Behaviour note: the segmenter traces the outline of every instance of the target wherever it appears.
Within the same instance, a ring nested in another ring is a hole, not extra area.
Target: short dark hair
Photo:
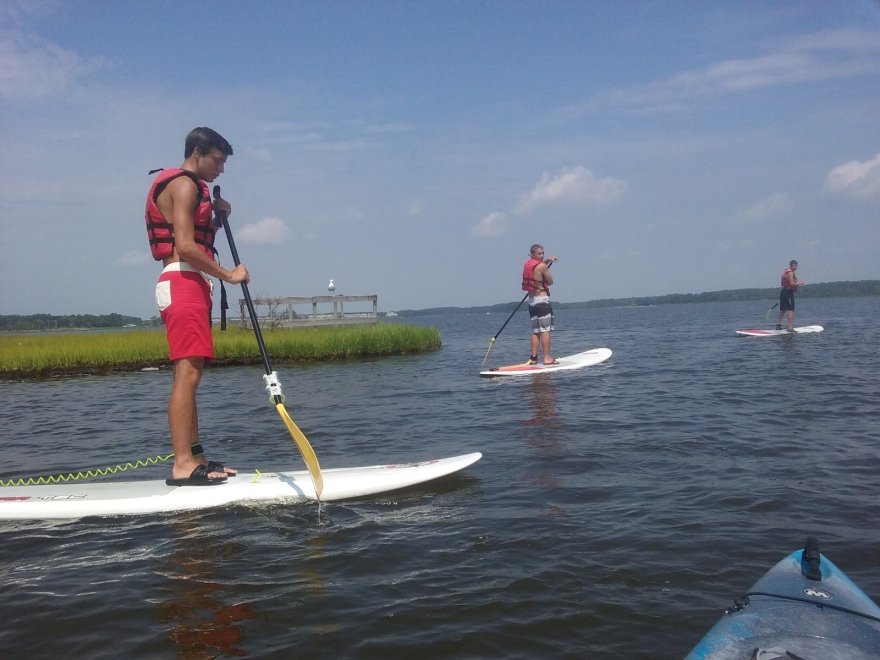
[[[206,155],[215,148],[228,156],[233,155],[233,149],[229,142],[218,133],[210,128],[204,127],[196,127],[187,136],[185,142],[185,153],[184,158],[189,158],[197,148],[201,154]]]
[[[544,247],[544,246],[536,243],[531,246],[530,251],[530,255],[534,254],[536,250],[545,248]]]
[[[795,260],[791,260],[789,266],[798,265],[798,262]]]

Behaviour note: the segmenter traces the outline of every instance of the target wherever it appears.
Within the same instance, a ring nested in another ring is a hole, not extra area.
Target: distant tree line
[[[573,303],[559,303],[568,308],[590,308],[611,306],[677,304],[715,302],[733,302],[759,300],[777,300],[779,295],[779,287],[724,290],[694,294],[671,294],[659,296],[638,297],[618,299],[606,299]],[[880,280],[864,280],[809,284],[798,290],[798,297],[805,298],[848,297],[875,296],[880,294]]]
[[[137,317],[113,313],[104,315],[92,315],[86,314],[64,315],[39,314],[27,315],[0,315],[0,331],[21,331],[67,329],[90,328],[117,328],[134,325],[138,327],[153,325],[153,320],[146,321]]]
[[[0,315],[0,331],[19,331],[88,328],[116,328],[131,325],[142,327],[162,325],[162,320],[158,316],[147,320],[113,313],[105,315],[57,315],[45,314],[23,315]],[[669,294],[660,296],[613,298],[571,303],[554,302],[554,306],[569,308],[592,308],[616,306],[651,305],[714,302],[731,302],[757,300],[777,300],[779,288],[750,288],[725,290],[692,294]],[[804,298],[880,296],[880,280],[860,280],[810,284],[799,291],[798,295]],[[476,307],[444,307],[416,310],[400,310],[401,314],[412,316],[440,313],[455,313],[471,311],[509,311],[512,303],[502,303],[496,305]]]
[[[670,294],[658,296],[601,299],[583,302],[553,302],[554,307],[576,309],[624,306],[637,306],[713,302],[732,302],[758,300],[778,300],[779,287],[773,288],[753,288],[724,290],[691,294]],[[798,296],[803,298],[848,297],[875,296],[880,295],[880,280],[860,280],[810,284],[799,290]],[[466,311],[490,311],[495,312],[510,311],[515,302],[479,307],[458,308],[454,307],[443,307],[419,310],[402,310],[398,313],[410,316],[438,313],[452,313]]]

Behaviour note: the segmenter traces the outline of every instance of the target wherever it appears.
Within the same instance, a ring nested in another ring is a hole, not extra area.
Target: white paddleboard
[[[535,366],[524,363],[499,367],[479,372],[481,377],[489,377],[532,375],[564,370],[578,369],[602,363],[611,357],[612,351],[607,348],[597,348],[570,356],[557,358],[559,364],[551,365],[544,365],[539,362]]]
[[[24,486],[0,487],[0,520],[25,519],[73,519],[88,516],[130,515],[202,509],[240,503],[276,501],[294,502],[317,499],[309,473],[304,471],[240,473],[220,484],[201,486],[169,486],[162,480],[120,481]],[[480,459],[481,452],[415,463],[321,470],[324,482],[321,501],[333,501],[375,495],[427,482],[462,470]]]
[[[825,329],[819,325],[811,325],[794,328],[792,333],[785,329],[780,330],[772,329],[744,329],[735,331],[737,335],[746,336],[778,336],[796,333],[814,333],[821,332]]]

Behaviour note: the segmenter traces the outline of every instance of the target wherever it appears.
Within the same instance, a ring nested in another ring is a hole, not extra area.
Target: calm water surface
[[[799,300],[798,323],[825,325],[825,333],[779,338],[737,338],[733,329],[766,325],[763,303],[706,304],[558,312],[557,355],[605,345],[615,352],[608,363],[584,370],[502,381],[476,376],[489,342],[508,314],[416,317],[402,320],[439,326],[444,347],[435,353],[368,361],[279,369],[289,410],[312,442],[324,468],[399,462],[481,451],[485,458],[458,476],[420,488],[350,503],[233,507],[204,512],[44,523],[0,523],[1,657],[607,658],[681,658],[752,581],[814,533],[824,551],[876,600],[880,599],[880,399],[878,341],[880,298]],[[170,375],[165,371],[0,385],[0,476],[11,477],[104,466],[168,452],[164,415]],[[208,370],[198,401],[208,455],[246,469],[302,469],[295,447],[275,411],[266,402],[260,367]],[[522,310],[499,337],[487,361],[494,366],[528,357],[527,318]],[[166,464],[131,472],[133,478],[165,478]]]

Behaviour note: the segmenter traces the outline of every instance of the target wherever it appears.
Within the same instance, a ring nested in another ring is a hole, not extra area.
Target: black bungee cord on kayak
[[[803,603],[822,608],[827,608],[853,615],[876,622],[880,622],[880,617],[875,616],[827,601],[820,601],[805,597],[792,596],[769,592],[755,591],[749,591],[741,598],[735,599],[733,606],[724,610],[724,614],[732,614],[743,610],[750,605],[750,597],[755,596],[769,597],[781,600]],[[822,582],[821,563],[821,556],[818,541],[815,537],[811,536],[806,539],[802,555],[802,573],[805,578],[813,582]]]

